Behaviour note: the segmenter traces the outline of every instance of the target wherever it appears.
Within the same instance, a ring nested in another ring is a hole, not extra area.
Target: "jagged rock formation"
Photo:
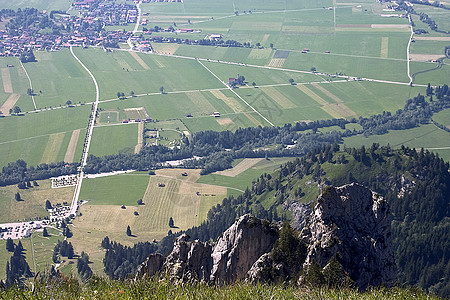
[[[137,276],[141,276],[145,274],[145,270],[150,270],[151,275],[159,271],[163,272],[174,278],[185,280],[197,280],[219,284],[228,283],[245,278],[247,273],[254,263],[263,254],[270,252],[278,236],[278,228],[270,222],[258,219],[250,215],[245,215],[240,218],[227,230],[222,235],[214,245],[197,241],[190,241],[189,237],[185,234],[179,237],[175,242],[173,251],[168,255],[163,264],[159,264],[160,260],[159,257],[151,256],[143,263],[138,272]]]
[[[392,284],[396,276],[391,237],[391,217],[388,204],[381,196],[358,184],[354,183],[337,188],[333,187],[327,187],[322,191],[306,225],[301,234],[303,239],[309,244],[307,257],[305,261],[304,268],[310,265],[314,259],[322,268],[328,263],[331,257],[335,257],[339,262],[358,288],[363,289],[370,285],[377,286],[384,284],[388,285]]]
[[[305,217],[304,225],[299,238],[286,234],[290,232],[284,225],[280,232],[280,225],[256,218],[250,215],[242,216],[212,244],[192,240],[184,233],[175,242],[173,250],[165,259],[159,255],[151,255],[139,269],[138,276],[146,275],[150,276],[158,272],[162,272],[177,280],[186,281],[201,281],[217,284],[230,283],[237,280],[245,280],[250,282],[265,281],[287,282],[303,269],[307,270],[313,260],[326,270],[331,258],[335,258],[342,268],[342,273],[346,272],[358,288],[364,289],[368,286],[390,285],[395,279],[395,269],[391,239],[389,206],[381,196],[358,184],[350,184],[338,188],[332,187],[324,188],[309,216],[305,215],[307,208],[302,205],[298,206]]]

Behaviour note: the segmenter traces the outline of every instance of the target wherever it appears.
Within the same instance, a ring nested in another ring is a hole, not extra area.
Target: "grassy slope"
[[[68,281],[64,284],[56,285],[56,283],[49,289],[43,284],[39,284],[31,291],[14,289],[0,293],[4,298],[15,298],[38,299],[45,297],[51,298],[82,299],[92,298],[99,299],[130,299],[148,297],[159,299],[306,299],[359,299],[366,300],[405,299],[412,298],[420,300],[424,299],[431,300],[436,298],[419,290],[394,288],[390,289],[381,288],[372,290],[362,293],[352,290],[326,289],[286,287],[280,285],[252,284],[239,283],[217,287],[204,284],[174,284],[168,277],[161,280],[156,279],[142,280],[136,282],[128,281],[124,282],[101,279],[96,279],[86,284],[80,284]]]

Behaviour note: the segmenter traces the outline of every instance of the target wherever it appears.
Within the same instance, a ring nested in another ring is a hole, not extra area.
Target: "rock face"
[[[165,258],[160,254],[152,254],[138,267],[137,271],[136,278],[139,278],[150,277],[158,273],[161,269],[165,260]]]
[[[391,218],[388,205],[383,198],[364,187],[357,184],[351,184],[336,188],[327,186],[319,197],[315,206],[307,216],[307,207],[299,206],[304,220],[300,237],[308,246],[306,260],[302,267],[306,270],[314,259],[322,268],[326,267],[332,257],[338,261],[357,287],[363,290],[369,285],[378,286],[384,284],[388,286],[395,280],[395,268],[391,238],[390,226]],[[160,272],[165,273],[175,280],[188,281],[201,281],[217,284],[230,283],[237,280],[246,280],[250,282],[263,281],[285,282],[291,278],[290,270],[283,261],[273,262],[270,254],[279,235],[280,225],[245,215],[240,218],[218,238],[214,244],[192,241],[184,234],[176,240],[173,250],[165,259],[160,255],[151,255],[139,269],[137,276],[150,276]]]
[[[331,257],[335,257],[340,263],[358,288],[364,290],[369,285],[377,286],[384,284],[388,286],[394,282],[396,275],[390,229],[391,217],[388,204],[382,197],[360,185],[354,183],[337,188],[333,187],[326,187],[320,196],[310,216],[306,226],[302,231],[301,236],[309,246],[304,268],[308,266],[314,259],[322,268],[326,265]]]
[[[186,281],[196,280],[219,284],[229,283],[246,277],[249,270],[256,261],[264,254],[270,252],[278,236],[278,227],[269,222],[258,219],[250,215],[245,215],[240,218],[228,229],[222,234],[214,245],[197,241],[190,241],[189,237],[185,234],[181,235],[175,242],[173,251],[168,255],[163,264],[160,263],[159,256],[156,258],[152,255],[143,263],[138,272],[138,276],[142,276],[148,269],[151,276],[159,271],[164,272],[171,277]]]

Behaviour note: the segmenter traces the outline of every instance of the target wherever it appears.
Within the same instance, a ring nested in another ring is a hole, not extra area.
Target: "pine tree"
[[[172,217],[170,217],[169,222],[169,227],[172,228],[174,227],[174,221]]]
[[[72,259],[74,255],[74,251],[73,247],[71,243],[68,243],[67,252],[67,254],[66,252],[68,258],[71,259]]]
[[[8,238],[6,244],[6,248],[8,252],[14,252],[14,248],[15,246],[13,240],[10,238]]]
[[[52,209],[52,206],[50,201],[48,200],[46,200],[46,208],[47,210]]]
[[[45,226],[43,230],[43,235],[44,237],[48,237],[49,235],[47,231],[47,229]]]
[[[110,243],[110,241],[108,236],[106,236],[102,241],[101,246],[105,249],[109,249]]]
[[[129,225],[128,224],[126,231],[127,236],[131,236],[132,235],[131,230]]]
[[[19,192],[16,192],[15,196],[15,200],[18,201],[22,201],[21,196]]]

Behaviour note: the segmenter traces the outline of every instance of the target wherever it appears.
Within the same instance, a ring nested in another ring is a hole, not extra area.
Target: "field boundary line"
[[[259,112],[252,106],[246,101],[230,87],[224,82],[214,73],[208,68],[199,60],[197,59],[198,62],[208,71],[218,80],[223,84],[234,94],[242,101],[248,106],[261,117],[268,123],[272,126],[276,126],[271,122]]]
[[[19,59],[19,63],[20,61],[21,66],[25,72],[26,75],[28,79],[30,88],[32,91],[31,97],[32,99],[35,110],[37,110],[36,103],[35,104],[34,94],[33,90],[32,83],[31,79],[26,69],[21,61]]]

